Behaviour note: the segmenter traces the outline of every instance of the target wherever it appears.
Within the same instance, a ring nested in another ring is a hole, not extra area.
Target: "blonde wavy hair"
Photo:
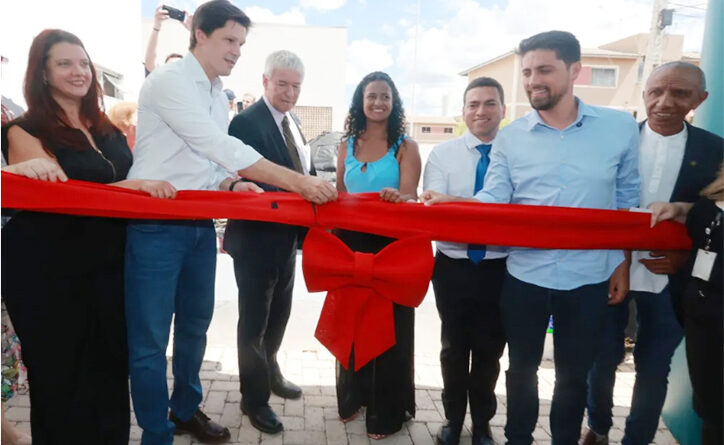
[[[107,114],[112,123],[125,134],[131,126],[137,125],[137,111],[138,107],[135,102],[119,102],[110,108]]]

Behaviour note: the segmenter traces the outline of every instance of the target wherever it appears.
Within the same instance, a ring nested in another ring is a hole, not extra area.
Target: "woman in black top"
[[[123,293],[123,270],[125,222],[117,219],[24,212],[18,212],[2,230],[2,294],[22,344],[24,360],[28,369],[31,403],[31,427],[34,444],[128,444],[130,423]],[[124,136],[109,121],[102,111],[102,92],[93,66],[80,40],[72,34],[59,30],[45,30],[34,39],[30,51],[24,87],[28,111],[20,118],[10,122],[2,130],[2,151],[10,166],[32,159],[43,159],[59,165],[68,178],[96,182],[145,191],[156,197],[172,198],[176,190],[167,182],[125,179],[133,160]]]
[[[695,203],[652,203],[652,222],[668,219],[675,219],[686,224],[692,243],[692,251],[687,265],[690,276],[684,295],[683,305],[687,360],[693,391],[694,409],[702,419],[702,445],[721,445],[724,441],[722,426],[724,414],[723,406],[724,346],[724,322],[722,261],[724,240],[722,227],[724,223],[724,170],[721,170],[717,179],[701,192],[702,198]]]

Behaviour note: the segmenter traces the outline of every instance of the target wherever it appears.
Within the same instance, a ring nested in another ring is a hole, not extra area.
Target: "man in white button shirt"
[[[469,398],[473,430],[473,445],[493,444],[488,423],[496,411],[495,385],[500,371],[499,360],[504,350],[505,340],[499,305],[505,270],[506,249],[495,246],[482,246],[442,242],[437,242],[437,251],[432,281],[441,322],[441,338],[442,348],[440,357],[444,386],[442,396],[446,421],[437,434],[437,443],[448,445],[458,445]],[[424,189],[461,197],[470,198],[481,189],[489,160],[488,155],[505,112],[503,87],[493,78],[482,77],[471,81],[464,93],[463,116],[468,130],[461,136],[436,146],[429,156],[424,173]]]
[[[270,392],[284,398],[299,399],[303,390],[283,377],[276,356],[282,341],[292,304],[297,245],[301,235],[299,227],[281,224],[251,221],[230,220],[227,224],[223,247],[234,259],[234,267],[239,294],[238,353],[240,375],[241,407],[249,417],[253,426],[271,435],[284,429],[281,421],[268,404]],[[289,51],[281,50],[272,53],[267,57],[263,76],[264,96],[234,118],[229,128],[229,133],[255,149],[268,160],[306,175],[315,174],[309,149],[296,117],[291,111],[299,96],[304,76],[304,67],[299,57]],[[259,186],[268,191],[278,191],[277,187],[260,182]]]
[[[626,422],[623,444],[649,444],[654,438],[666,393],[671,358],[683,335],[683,330],[678,321],[672,301],[677,301],[683,289],[686,272],[680,274],[688,256],[688,251],[634,251],[630,272],[630,294],[623,303],[608,308],[600,349],[589,375],[588,413],[589,429],[581,440],[582,445],[608,444],[607,434],[612,425],[612,398],[616,368],[624,356],[624,330],[629,317],[629,299],[633,298],[637,310],[638,334],[634,352],[636,375],[630,412]],[[640,207],[644,208],[656,201],[673,201],[693,202],[698,199],[700,190],[715,179],[722,160],[723,139],[685,122],[685,116],[707,98],[704,75],[699,67],[686,62],[671,62],[658,67],[648,79],[643,95],[648,117],[640,126],[639,168],[641,177]]]
[[[136,417],[143,431],[143,445],[172,445],[174,432],[191,432],[201,443],[229,440],[229,430],[211,421],[198,409],[203,396],[199,375],[206,344],[206,333],[213,311],[216,249],[214,228],[211,220],[144,221],[133,221],[128,227],[125,270],[126,310],[131,388]],[[238,58],[250,24],[249,17],[227,0],[214,0],[201,5],[194,15],[190,40],[190,52],[180,61],[157,68],[145,81],[139,99],[137,144],[134,153],[134,163],[127,177],[166,180],[179,190],[228,190],[238,175],[299,193],[308,200],[320,204],[336,198],[336,191],[329,183],[274,164],[236,138],[228,135],[228,104],[219,76],[229,75]],[[170,400],[168,396],[165,354],[172,318],[174,322],[173,366],[174,388]],[[252,183],[234,183],[233,190],[261,190]]]

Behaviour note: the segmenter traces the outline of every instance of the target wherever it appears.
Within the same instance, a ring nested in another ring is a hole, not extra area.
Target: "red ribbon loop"
[[[393,346],[396,342],[393,315],[393,302],[401,305],[416,307],[423,301],[431,278],[434,262],[429,238],[417,236],[395,241],[376,254],[365,254],[351,251],[340,239],[318,228],[312,228],[307,235],[303,250],[303,272],[309,292],[328,290],[328,292],[314,336],[336,357],[346,369],[349,365],[351,352],[354,345],[354,369],[358,369]]]

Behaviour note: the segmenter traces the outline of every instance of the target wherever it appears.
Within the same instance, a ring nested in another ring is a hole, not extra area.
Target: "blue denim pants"
[[[192,417],[202,399],[202,390],[199,374],[206,346],[206,334],[213,312],[216,257],[216,239],[212,221],[136,221],[128,225],[125,264],[125,298],[131,391],[135,413],[139,425],[143,430],[142,445],[171,445],[173,441],[174,424],[167,419],[169,406],[179,419],[186,420]],[[172,319],[174,324],[173,362],[174,388],[169,401],[166,373],[166,353]]]
[[[550,418],[553,445],[575,445],[579,439],[587,392],[586,377],[593,360],[596,340],[602,328],[602,322],[608,299],[608,283],[604,282],[585,286],[566,291],[543,288],[517,279],[508,273],[504,282],[501,301],[502,316],[509,349],[509,368],[506,374],[507,406],[507,419],[505,434],[509,445],[530,445],[533,441],[532,435],[538,418],[539,406],[537,372],[541,361],[547,327],[550,315],[554,317],[554,341],[555,383]]]
[[[588,377],[589,388],[587,404],[589,423],[589,428],[599,434],[607,434],[612,425],[613,393],[616,369],[624,357],[624,330],[629,318],[629,299],[633,299],[636,306],[638,327],[636,344],[633,352],[635,365],[636,375],[630,412],[626,420],[625,432],[622,444],[626,445],[651,443],[655,436],[661,411],[666,397],[671,358],[682,338],[684,331],[676,319],[668,285],[661,293],[631,291],[625,301],[618,305],[608,307],[605,316],[605,324],[594,363]]]

